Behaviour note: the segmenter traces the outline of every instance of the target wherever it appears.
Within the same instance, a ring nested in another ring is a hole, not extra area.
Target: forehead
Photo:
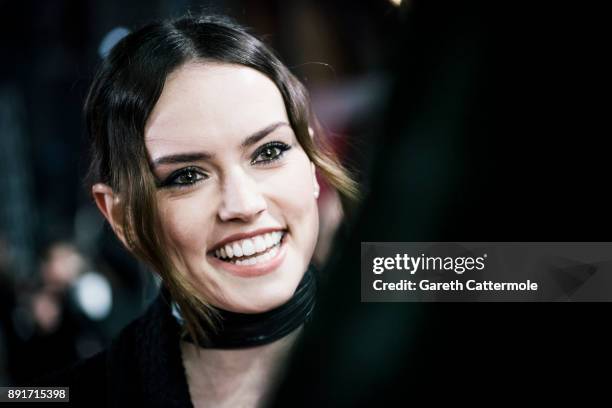
[[[159,155],[182,151],[186,148],[199,147],[209,149],[228,144],[233,140],[240,140],[273,123],[281,121],[288,122],[287,114],[280,91],[270,79],[255,69],[243,66],[217,63],[187,63],[168,76],[161,95],[150,116],[145,131],[145,142],[153,161]]]

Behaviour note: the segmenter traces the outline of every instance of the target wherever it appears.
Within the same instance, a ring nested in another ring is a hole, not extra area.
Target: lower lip
[[[276,255],[269,260],[252,265],[239,265],[221,260],[210,254],[209,257],[213,266],[218,267],[229,272],[234,275],[245,278],[262,276],[270,273],[279,267],[284,259],[286,252],[286,244],[287,234],[286,232],[282,239]]]

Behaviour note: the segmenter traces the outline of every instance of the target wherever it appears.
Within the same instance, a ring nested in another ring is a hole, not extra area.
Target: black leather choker
[[[207,331],[208,340],[199,346],[209,348],[247,348],[270,343],[287,335],[309,320],[314,309],[315,304],[316,286],[314,267],[310,265],[305,273],[293,296],[284,304],[270,311],[254,314],[243,314],[217,309],[220,319],[217,332]],[[184,321],[177,305],[173,302],[172,311],[179,324],[183,325]],[[193,342],[192,336],[185,336],[182,340]],[[202,323],[202,327],[207,327],[206,323]]]

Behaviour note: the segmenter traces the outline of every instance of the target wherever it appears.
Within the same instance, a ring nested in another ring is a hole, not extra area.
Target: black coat
[[[179,337],[180,327],[172,315],[168,297],[162,292],[142,316],[123,329],[108,349],[88,359],[81,361],[71,368],[40,381],[39,385],[70,386],[70,405],[76,406],[135,407],[141,406],[152,407],[192,407],[184,367],[182,363]]]

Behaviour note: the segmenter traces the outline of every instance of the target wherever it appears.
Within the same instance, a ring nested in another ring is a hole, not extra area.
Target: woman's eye
[[[260,148],[255,152],[252,164],[264,164],[272,162],[279,159],[283,154],[285,152],[291,148],[290,146],[283,143],[277,142],[273,142],[265,145]]]
[[[162,184],[162,186],[171,187],[186,187],[194,184],[208,177],[203,174],[195,169],[184,169],[175,172],[166,179]]]

